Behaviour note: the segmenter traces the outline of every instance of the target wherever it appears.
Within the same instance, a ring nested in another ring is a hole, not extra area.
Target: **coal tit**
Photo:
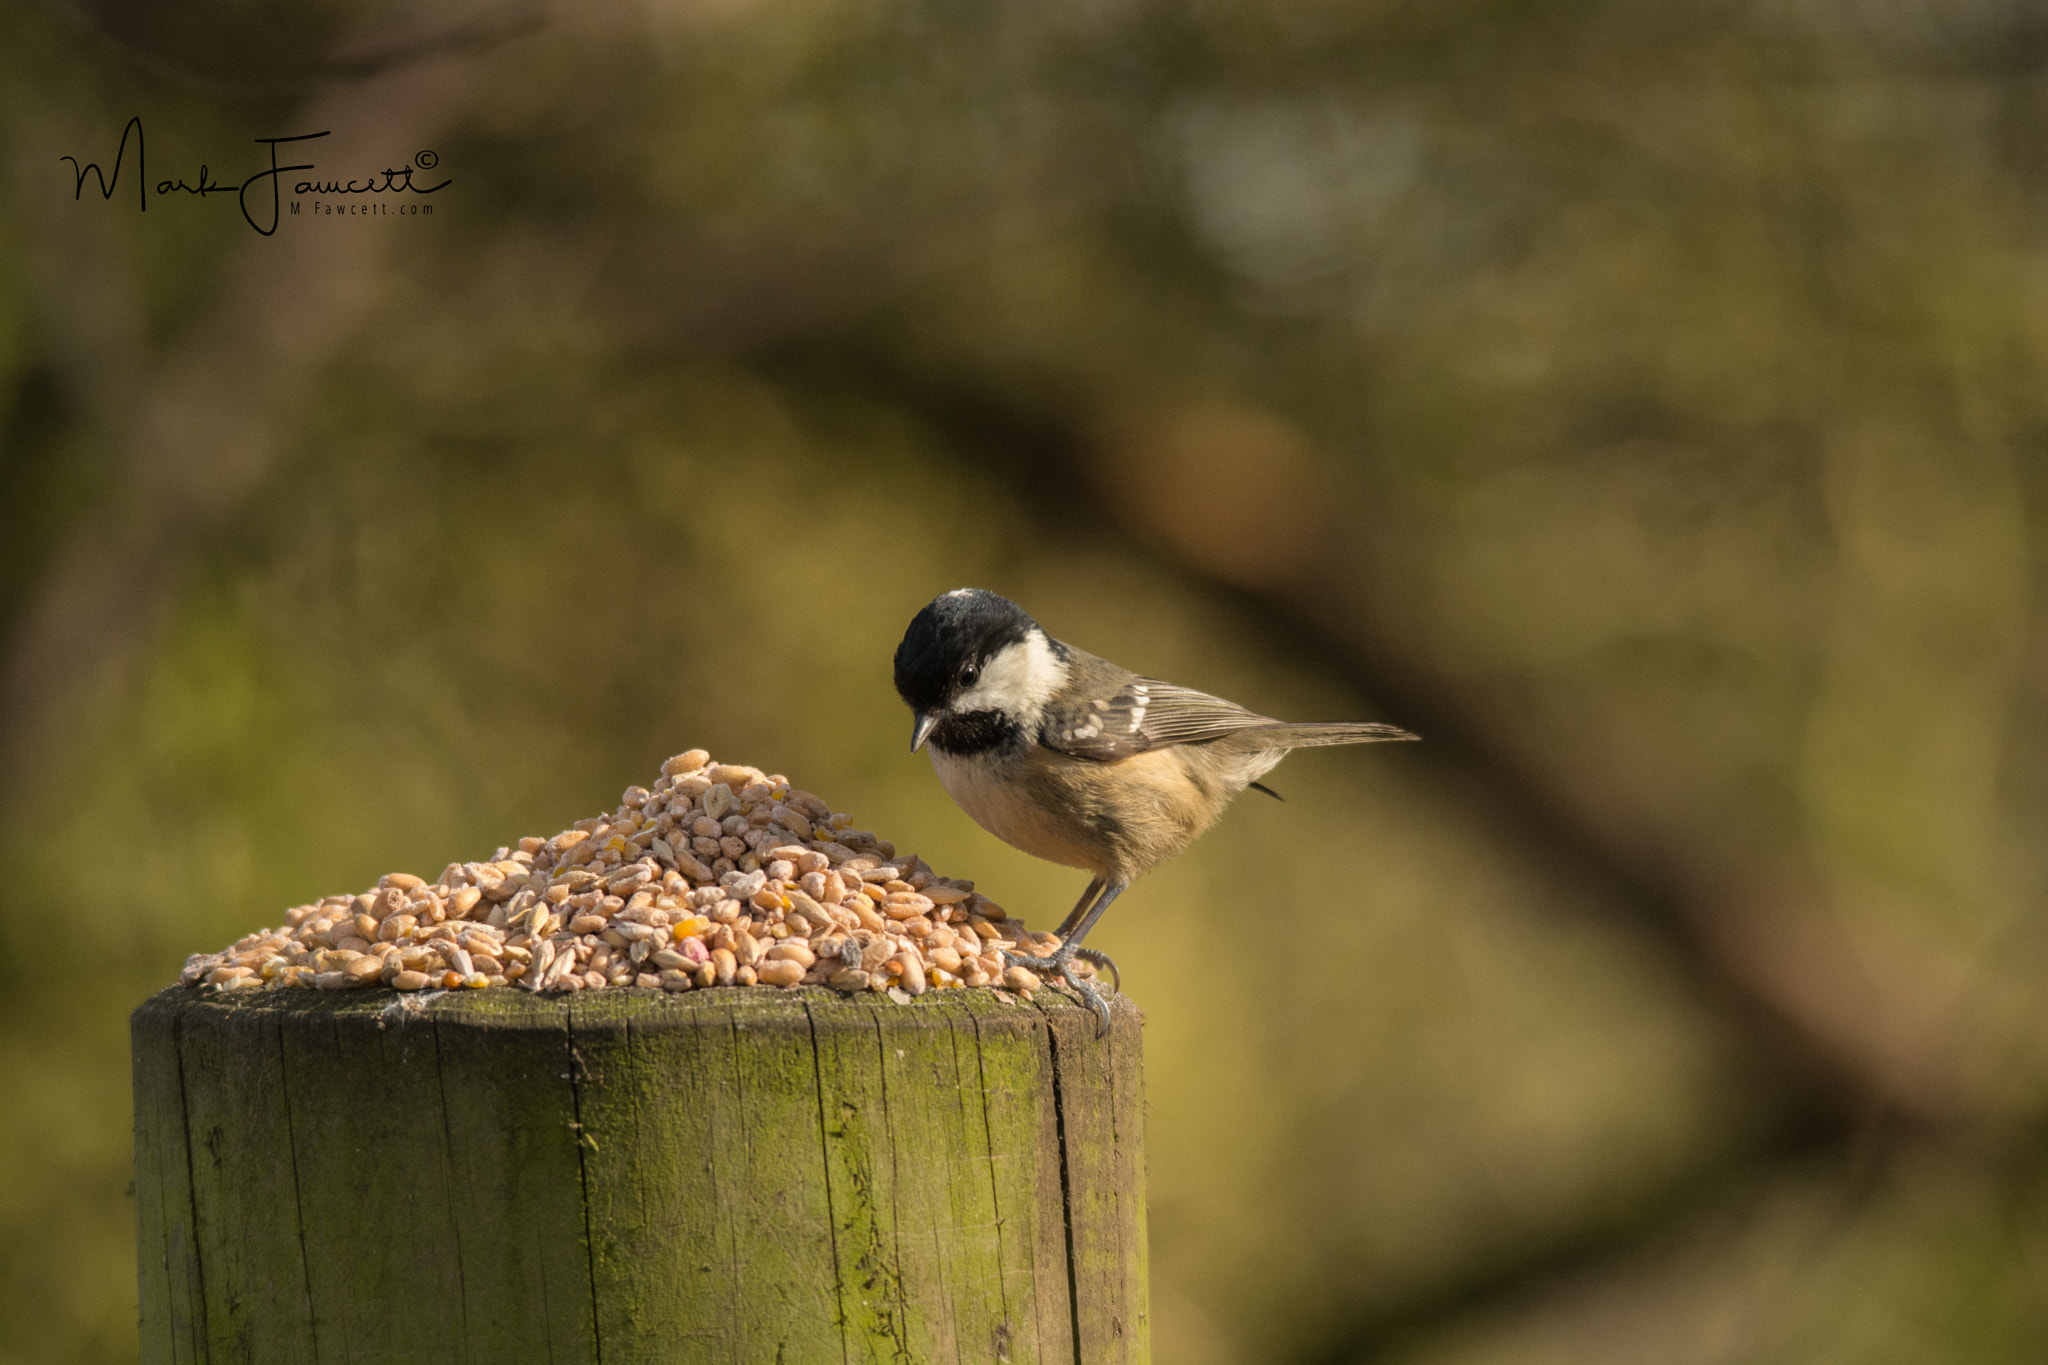
[[[1213,696],[1136,674],[1050,637],[1018,605],[992,592],[964,587],[940,596],[916,614],[894,656],[894,686],[914,713],[912,752],[929,742],[931,762],[948,793],[984,829],[1024,852],[1094,874],[1080,901],[1056,932],[1061,945],[1047,958],[1006,955],[1007,961],[1061,978],[1088,1002],[1104,1031],[1110,1022],[1107,1001],[1071,964],[1076,957],[1116,972],[1108,957],[1080,945],[1091,928],[1134,878],[1182,850],[1215,822],[1228,802],[1297,747],[1417,738],[1396,726],[1373,723],[1284,723]]]

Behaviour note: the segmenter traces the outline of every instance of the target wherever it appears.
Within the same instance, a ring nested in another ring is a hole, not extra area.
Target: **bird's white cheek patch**
[[[1024,641],[1006,646],[985,664],[979,682],[952,701],[950,709],[961,715],[984,710],[1000,711],[1026,721],[1036,718],[1067,679],[1067,666],[1054,654],[1043,632],[1034,629]]]

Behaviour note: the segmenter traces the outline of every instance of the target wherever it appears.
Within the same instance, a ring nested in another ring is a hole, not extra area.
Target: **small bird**
[[[1381,723],[1285,723],[1208,694],[1142,676],[1055,639],[1015,603],[991,591],[963,587],[936,598],[913,618],[894,656],[894,686],[914,713],[912,753],[929,742],[932,764],[949,795],[985,830],[1026,853],[1094,874],[1082,898],[1056,932],[1060,945],[1048,958],[1005,954],[1006,962],[1056,976],[1086,999],[1104,1033],[1110,1024],[1107,1000],[1072,966],[1076,957],[1121,976],[1109,957],[1080,945],[1091,928],[1136,877],[1181,851],[1212,825],[1232,798],[1259,779],[1296,747],[1417,739],[1404,729]]]

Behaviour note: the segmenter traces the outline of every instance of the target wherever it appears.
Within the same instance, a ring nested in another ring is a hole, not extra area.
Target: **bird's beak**
[[[915,720],[911,749],[913,753],[923,746],[932,730],[942,717],[942,713],[935,711],[917,713]]]

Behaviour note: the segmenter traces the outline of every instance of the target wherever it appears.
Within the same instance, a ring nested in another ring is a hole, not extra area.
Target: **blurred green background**
[[[1393,720],[1426,744],[1297,754],[1193,852],[1139,884],[1095,934],[1147,1015],[1155,1343],[1171,1364],[2036,1361],[2048,1356],[2048,946],[2043,934],[2048,676],[2040,546],[2048,504],[2048,17],[2021,0],[1672,3],[836,0],[30,2],[0,2],[0,933],[0,1361],[124,1361],[136,1350],[126,1013],[182,962],[317,896],[564,828],[691,745],[781,772],[1048,928],[1084,880],[1007,850],[955,811],[907,740],[889,654],[918,605],[962,583],[1003,590],[1079,646],[1289,718]],[[264,238],[221,196],[75,193],[69,156],[107,166],[134,115],[145,123],[149,179],[239,181],[267,163],[254,139],[317,131],[320,174],[369,176],[429,150],[448,181],[432,217],[290,217]]]

